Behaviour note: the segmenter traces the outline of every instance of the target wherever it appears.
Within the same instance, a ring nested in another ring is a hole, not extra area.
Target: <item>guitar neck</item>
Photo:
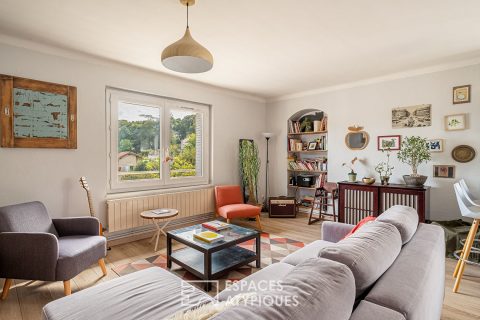
[[[93,217],[95,217],[95,212],[94,210],[92,198],[91,194],[89,190],[86,190],[88,202],[90,214]]]

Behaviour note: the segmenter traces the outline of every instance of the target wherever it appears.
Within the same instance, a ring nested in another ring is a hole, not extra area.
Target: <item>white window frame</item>
[[[152,190],[155,189],[163,189],[177,187],[198,186],[210,184],[210,106],[208,105],[154,95],[113,88],[106,88],[107,128],[107,157],[108,179],[108,192],[111,193]],[[160,179],[120,181],[118,179],[118,103],[121,101],[132,104],[155,107],[160,110],[160,131],[159,135],[160,163]],[[164,162],[170,142],[170,111],[173,109],[186,109],[190,111],[194,111],[202,115],[202,147],[201,151],[202,157],[201,176],[182,177],[170,178],[170,165]]]

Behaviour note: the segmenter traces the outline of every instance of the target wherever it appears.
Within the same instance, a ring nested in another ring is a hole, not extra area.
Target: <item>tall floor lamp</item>
[[[265,132],[261,134],[265,137],[267,145],[266,158],[266,169],[265,176],[266,174],[265,187],[265,197],[263,206],[264,210],[264,211],[268,211],[268,181],[269,161],[269,141],[274,135],[273,133]]]

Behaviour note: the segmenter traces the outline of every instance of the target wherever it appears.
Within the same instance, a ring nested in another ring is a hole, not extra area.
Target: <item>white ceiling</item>
[[[86,53],[264,97],[275,97],[308,90],[337,85],[409,70],[451,63],[480,56],[480,1],[476,0],[238,0],[197,0],[197,4],[190,9],[190,24],[193,37],[211,51],[215,60],[213,69],[205,74],[185,75],[168,71],[161,65],[160,56],[163,48],[182,37],[185,25],[185,7],[175,0],[0,0],[0,33],[6,35]]]

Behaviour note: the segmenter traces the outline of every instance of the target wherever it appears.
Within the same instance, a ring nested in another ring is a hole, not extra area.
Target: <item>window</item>
[[[209,183],[209,106],[187,102],[150,95],[113,89],[107,89],[107,106],[110,115],[108,121],[109,135],[109,153],[110,191],[125,191],[142,190],[172,186],[187,186],[205,184]]]

